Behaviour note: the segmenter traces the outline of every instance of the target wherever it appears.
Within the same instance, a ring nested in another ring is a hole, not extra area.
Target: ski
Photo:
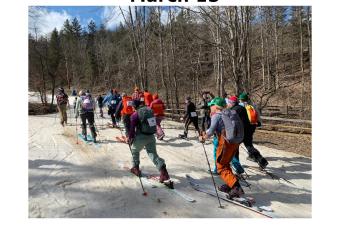
[[[126,143],[125,139],[122,137],[117,136],[115,137],[117,141],[122,143]]]
[[[154,187],[158,187],[165,188],[171,192],[179,196],[185,200],[189,202],[195,202],[196,200],[186,194],[185,194],[177,189],[174,188],[173,184],[175,184],[171,180],[167,182],[161,183],[159,182],[159,178],[158,176],[148,175],[144,173],[142,173],[142,175],[141,179]]]
[[[98,148],[101,146],[99,145],[101,144],[97,143],[92,142],[94,141],[92,137],[93,136],[87,135],[87,140],[91,142]]]
[[[89,135],[87,135],[87,140],[85,140],[82,134],[78,134],[78,136],[84,143],[89,145],[94,144],[98,149],[100,146],[98,143],[94,143],[92,137]]]
[[[141,177],[140,177],[142,181],[148,184],[153,188],[164,188],[172,193],[173,193],[179,196],[185,200],[189,202],[195,202],[196,200],[178,190],[173,187],[173,181],[170,185],[170,182],[166,183],[161,183],[159,182],[159,178],[156,176],[149,175],[144,173],[143,172]],[[128,171],[133,175],[135,176],[135,174],[132,174],[127,166],[123,166],[124,169]]]
[[[226,201],[241,207],[245,208],[269,218],[272,218],[272,216],[265,213],[262,211],[266,210],[269,212],[274,212],[268,207],[260,207],[254,206],[255,200],[252,198],[236,198],[230,199],[226,193],[219,191],[218,190],[218,194],[220,198]],[[209,185],[203,184],[199,182],[199,180],[193,178],[189,175],[185,175],[192,188],[200,192],[202,192],[213,196],[217,196],[215,191],[214,188]]]

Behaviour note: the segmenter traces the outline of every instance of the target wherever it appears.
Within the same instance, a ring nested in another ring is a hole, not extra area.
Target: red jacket
[[[150,104],[150,108],[154,111],[154,115],[157,117],[166,115],[164,113],[165,108],[165,104],[163,103],[161,99],[156,99]]]
[[[145,105],[150,107],[151,104],[153,100],[153,98],[150,92],[144,92],[144,97]]]

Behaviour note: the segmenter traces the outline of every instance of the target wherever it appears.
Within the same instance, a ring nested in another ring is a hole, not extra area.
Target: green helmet
[[[224,98],[216,97],[208,103],[208,106],[212,106],[215,105],[223,108],[224,107],[226,106],[226,102]]]
[[[248,94],[244,92],[240,94],[238,98],[240,100],[242,100],[247,101],[249,98]]]

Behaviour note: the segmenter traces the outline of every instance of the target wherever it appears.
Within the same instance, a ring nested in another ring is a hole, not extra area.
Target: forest
[[[299,118],[311,119],[311,84],[312,62],[311,7],[263,6],[165,7],[153,7],[139,6],[119,7],[112,7],[112,17],[106,18],[100,25],[91,20],[86,27],[82,27],[78,19],[66,20],[61,30],[54,29],[50,34],[39,35],[36,27],[30,27],[28,39],[29,55],[29,90],[40,93],[41,103],[52,106],[55,102],[48,102],[46,96],[52,93],[52,100],[56,89],[61,86],[67,89],[89,89],[94,93],[106,93],[110,88],[115,88],[122,92],[132,93],[135,87],[159,93],[169,108],[181,108],[185,96],[190,96],[197,102],[203,90],[221,96],[226,93],[230,95],[248,92],[260,110],[270,105],[289,105],[299,108]],[[107,29],[105,23],[114,18],[119,13],[125,20],[115,29]],[[35,12],[33,7],[29,9],[29,19],[35,19],[39,16]]]

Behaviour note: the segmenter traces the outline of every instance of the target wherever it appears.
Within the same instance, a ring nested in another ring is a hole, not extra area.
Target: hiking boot
[[[232,198],[230,199],[237,197],[239,197],[244,194],[244,192],[241,186],[238,181],[234,184],[234,185],[232,189],[228,192],[229,196],[229,198]]]
[[[229,193],[231,189],[230,187],[229,187],[225,184],[224,184],[220,186],[219,185],[218,190],[222,192]]]
[[[93,142],[96,143],[97,143],[96,137],[93,137]]]
[[[186,139],[187,139],[187,134],[181,134],[180,133],[179,138]]]
[[[135,166],[131,168],[130,171],[132,173],[139,177],[141,176],[141,171],[139,170],[139,166]]]
[[[245,158],[250,161],[257,162],[255,155],[256,154],[249,154],[248,157]]]
[[[268,162],[265,158],[261,156],[258,161],[258,164],[261,169],[265,169],[268,164]]]
[[[159,181],[162,183],[165,181],[169,180],[170,178],[166,168],[166,165],[163,165],[160,170],[160,174]]]

